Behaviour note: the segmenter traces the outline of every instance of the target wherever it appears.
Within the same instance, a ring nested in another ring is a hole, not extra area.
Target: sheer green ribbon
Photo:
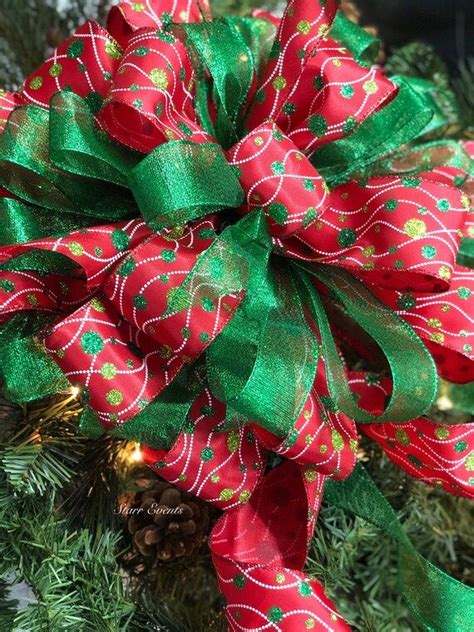
[[[241,138],[243,133],[243,118],[252,88],[256,86],[256,80],[268,57],[276,28],[267,20],[244,18],[225,18],[218,21],[181,25],[176,29],[185,33],[187,46],[191,53],[198,78],[196,108],[201,124],[226,150]],[[209,97],[211,94],[217,115],[214,123],[209,112]]]
[[[376,62],[381,49],[381,41],[352,21],[340,10],[336,15],[330,31],[330,36],[347,48],[360,65],[367,66],[374,64]]]
[[[36,106],[24,106],[14,111],[0,140],[0,184],[21,200],[3,200],[0,206],[0,215],[5,221],[9,243],[18,243],[44,236],[58,236],[76,228],[104,222],[114,222],[138,216],[140,210],[152,229],[157,230],[189,221],[210,213],[240,206],[244,195],[237,178],[218,145],[211,143],[201,145],[183,141],[174,141],[161,145],[143,160],[129,150],[115,144],[95,128],[93,115],[86,102],[73,93],[63,92],[53,96],[48,112]],[[209,187],[210,178],[214,186]]]
[[[379,527],[398,543],[398,574],[400,590],[410,608],[425,628],[433,632],[470,632],[474,618],[474,590],[449,576],[419,554],[401,526],[394,511],[362,466],[358,464],[350,477],[342,481],[327,480],[325,488],[325,499],[332,505],[351,512]]]
[[[298,285],[305,304],[318,327],[321,336],[323,355],[325,359],[329,393],[336,407],[359,423],[389,422],[403,422],[423,415],[432,403],[437,393],[438,382],[436,366],[432,357],[420,339],[406,322],[377,299],[364,284],[342,269],[319,265],[305,271],[298,266]],[[332,334],[327,316],[320,296],[308,276],[312,275],[329,288],[334,299],[342,305],[348,315],[368,333],[379,346],[387,359],[392,372],[393,392],[385,411],[379,416],[372,415],[358,406],[350,389],[345,370]],[[415,356],[417,361],[413,362]]]
[[[348,136],[320,148],[311,156],[311,162],[325,179],[329,186],[333,187],[345,181],[354,173],[363,172],[380,158],[395,151],[402,145],[411,141],[418,136],[432,118],[433,114],[424,97],[420,96],[406,83],[402,81],[398,93],[392,101],[383,108],[366,119]]]
[[[461,265],[469,268],[474,269],[474,238],[464,238],[461,242],[459,251],[457,259],[457,263]]]

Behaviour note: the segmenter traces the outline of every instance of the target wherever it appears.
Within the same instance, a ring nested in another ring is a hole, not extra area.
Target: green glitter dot
[[[407,310],[412,309],[417,306],[416,305],[416,298],[412,296],[407,294],[402,294],[404,295],[399,296],[397,300],[397,304],[400,309]]]
[[[90,331],[83,334],[81,338],[81,347],[87,354],[92,355],[96,355],[101,352],[104,347],[104,342],[101,336],[97,333],[93,331]]]
[[[356,241],[357,237],[357,233],[352,229],[343,229],[339,231],[337,238],[338,243],[343,247],[349,247]]]
[[[398,247],[393,245],[388,248],[388,252],[391,254],[395,254],[398,250]]]
[[[345,85],[341,86],[340,91],[341,96],[347,99],[348,99],[352,98],[354,94],[354,90],[353,86],[349,85]]]
[[[410,454],[408,454],[407,457],[410,462],[416,467],[423,467],[423,463],[419,458],[414,455]]]
[[[277,161],[272,163],[271,167],[274,174],[279,175],[283,175],[285,172],[285,165],[281,162]]]
[[[170,263],[176,260],[176,255],[174,251],[169,249],[165,249],[161,254],[161,259],[167,263]]]
[[[243,575],[239,574],[238,574],[233,577],[233,582],[236,588],[241,589],[245,588],[246,581]]]
[[[99,258],[103,256],[103,249],[97,246],[94,249],[94,254]]]
[[[163,114],[163,105],[162,103],[158,103],[155,109],[155,113],[158,118]]]
[[[267,613],[268,618],[272,623],[276,623],[280,622],[283,618],[283,611],[280,607],[274,606],[268,610],[268,615]]]
[[[76,40],[71,43],[69,47],[68,46],[67,55],[68,57],[73,59],[78,57],[83,53],[84,49],[84,42],[80,40]]]
[[[133,300],[134,307],[138,310],[142,310],[146,309],[148,305],[147,301],[145,297],[141,295],[136,295]]]
[[[459,453],[462,452],[467,449],[468,445],[469,444],[465,441],[459,441],[455,444],[454,448],[455,452]]]
[[[325,133],[327,129],[327,123],[325,119],[320,115],[311,115],[308,120],[308,127],[311,133],[316,137],[322,137]]]
[[[134,55],[138,57],[142,57],[146,56],[149,52],[149,48],[145,46],[140,46],[134,51]]]
[[[214,456],[214,451],[209,447],[205,447],[201,452],[201,460],[205,462],[207,462],[211,460]]]
[[[424,258],[428,259],[432,259],[437,256],[437,251],[435,247],[431,245],[426,245],[421,248],[421,253]]]
[[[206,343],[210,339],[210,335],[206,332],[202,332],[199,334],[199,338],[202,343]]]
[[[184,339],[188,339],[191,334],[191,331],[189,327],[183,327],[181,330],[181,334]]]
[[[193,132],[191,128],[188,125],[181,121],[178,122],[178,127],[184,135],[188,137],[192,137],[193,136]]]
[[[310,597],[312,594],[312,590],[310,585],[306,582],[302,582],[299,587],[298,591],[301,596],[306,597]]]
[[[107,362],[101,367],[100,372],[101,374],[104,379],[110,380],[115,378],[117,373],[117,370],[114,364],[109,362]]]
[[[109,404],[113,406],[119,406],[123,401],[123,395],[120,390],[115,389],[111,389],[106,395],[106,399]]]
[[[428,210],[424,207],[419,207],[418,209],[418,213],[422,215],[426,215],[428,212]]]
[[[412,177],[405,177],[401,179],[401,183],[405,186],[411,188],[416,188],[421,183],[420,179]]]
[[[348,116],[343,125],[343,133],[346,135],[350,133],[356,125],[357,124],[357,120],[352,116]]]
[[[398,207],[398,203],[397,200],[393,199],[388,199],[384,204],[384,208],[389,211],[394,211]]]
[[[457,293],[460,298],[466,300],[470,298],[471,296],[471,291],[468,287],[462,286],[458,288]]]
[[[140,99],[135,99],[133,102],[134,107],[135,107],[138,109],[143,109],[143,105],[144,105],[142,100]]]
[[[464,352],[467,353],[471,353],[472,351],[472,345],[469,344],[465,344],[463,347]]]
[[[461,175],[457,175],[453,178],[453,182],[454,186],[458,187],[462,186],[466,178],[464,178],[466,177]]]
[[[201,413],[206,417],[211,417],[214,413],[214,409],[211,405],[205,404],[201,409]]]
[[[312,208],[309,208],[306,212],[303,219],[303,226],[305,227],[309,226],[312,222],[314,222],[317,217],[317,213],[316,209]]]
[[[399,259],[397,259],[394,263],[395,268],[400,269],[404,267],[404,263],[403,260]]]
[[[115,248],[120,251],[124,251],[127,250],[130,244],[130,237],[125,231],[120,229],[117,229],[112,232],[111,237],[112,242]]]
[[[201,305],[204,310],[208,312],[211,312],[215,310],[215,305],[214,300],[210,297],[203,297],[201,301]]]
[[[315,188],[315,184],[313,180],[309,178],[304,178],[306,179],[303,179],[303,188],[309,191],[313,191]]]
[[[165,274],[161,274],[159,278],[161,282],[165,284],[169,283],[170,278],[169,275]]]
[[[268,208],[268,213],[274,220],[278,224],[284,224],[288,216],[288,212],[287,207],[280,203],[272,203]]]
[[[92,91],[86,96],[85,100],[94,114],[99,112],[103,104],[103,98],[98,92]]]
[[[134,272],[136,266],[135,262],[132,258],[128,258],[120,267],[118,271],[118,274],[123,277],[124,276],[128,276]]]
[[[439,210],[443,212],[449,211],[450,207],[449,203],[447,199],[441,199],[439,200],[438,200],[436,205]]]
[[[261,104],[265,101],[266,97],[266,92],[263,90],[259,90],[256,94],[256,95],[255,99],[257,103]]]
[[[277,129],[274,129],[272,133],[273,138],[279,142],[283,141],[284,138],[282,133]]]
[[[323,88],[324,84],[323,78],[320,76],[318,76],[313,79],[313,87],[318,90],[320,90]]]
[[[5,279],[1,279],[3,280],[0,280],[0,289],[8,293],[14,292],[15,288],[15,287],[14,283],[9,280]]]
[[[288,115],[290,115],[296,112],[296,105],[290,101],[283,106],[283,112]]]

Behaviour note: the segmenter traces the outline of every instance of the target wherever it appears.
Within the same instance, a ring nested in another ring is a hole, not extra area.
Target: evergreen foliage
[[[133,444],[105,436],[92,440],[78,437],[76,429],[80,405],[69,393],[20,409],[0,404],[0,632],[61,632],[65,630],[108,632],[134,632],[160,630],[171,632],[223,632],[226,628],[222,612],[222,604],[208,550],[204,549],[189,560],[162,565],[149,574],[139,576],[126,571],[127,543],[123,536],[123,525],[115,513],[119,494],[129,492],[144,473],[130,458]],[[416,632],[418,628],[402,601],[396,583],[396,546],[371,525],[324,504],[311,547],[306,569],[323,583],[355,631]],[[371,475],[395,508],[399,518],[420,552],[456,578],[473,585],[474,553],[469,535],[473,514],[468,502],[418,483],[393,466],[372,443],[363,442],[361,454]],[[70,0],[62,11],[54,0],[0,0],[0,86],[14,89],[74,27],[86,18],[104,19],[110,4],[109,0]],[[398,51],[389,61],[390,72],[420,75],[455,89],[463,116],[463,135],[474,137],[474,61],[463,62],[457,79],[450,80],[445,66],[426,45],[414,44]],[[444,423],[472,413],[472,391],[457,388],[454,411],[437,414]],[[259,3],[252,0],[214,0],[216,14],[248,12]],[[26,582],[35,597],[31,603],[20,603],[11,597],[12,584]],[[281,4],[272,0],[264,3],[266,9]]]

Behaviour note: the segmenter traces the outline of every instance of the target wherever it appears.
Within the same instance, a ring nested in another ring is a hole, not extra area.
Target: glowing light
[[[143,454],[141,450],[140,445],[137,444],[135,448],[131,454],[130,459],[133,462],[138,463],[142,461],[143,461]]]
[[[442,395],[437,399],[436,403],[438,407],[441,411],[447,411],[452,409],[453,407],[453,403],[449,398],[448,396]]]
[[[81,389],[80,388],[76,386],[72,386],[70,390],[70,393],[73,398],[77,398],[80,394],[81,393]]]

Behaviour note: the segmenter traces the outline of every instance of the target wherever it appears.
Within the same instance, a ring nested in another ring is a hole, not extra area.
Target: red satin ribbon
[[[472,227],[466,220],[468,197],[451,183],[460,172],[446,166],[407,179],[393,176],[370,178],[364,186],[351,181],[330,191],[308,158],[320,147],[342,137],[393,98],[398,90],[377,67],[362,68],[327,33],[336,11],[336,1],[290,2],[281,21],[269,16],[279,29],[270,60],[259,81],[247,123],[249,134],[226,154],[237,170],[246,196],[241,212],[263,208],[276,247],[286,256],[344,267],[371,285],[374,292],[413,326],[429,345],[442,375],[455,382],[473,380],[472,272],[455,265],[460,236]],[[330,408],[323,364],[321,360],[314,388],[296,424],[297,437],[291,435],[282,442],[256,426],[224,434],[215,430],[226,414],[223,406],[205,390],[190,411],[191,424],[168,453],[146,449],[147,459],[163,477],[228,510],[213,531],[211,546],[231,630],[349,629],[324,594],[321,585],[301,573],[326,477],[347,477],[354,464],[357,435],[353,423]],[[32,272],[0,272],[0,315],[3,321],[21,310],[41,309],[63,314],[45,343],[70,380],[89,389],[90,401],[106,428],[134,416],[172,380],[184,363],[192,362],[226,325],[242,296],[194,301],[182,289],[182,282],[211,242],[212,219],[189,225],[183,234],[153,235],[143,222],[136,221],[78,231],[60,239],[46,239],[0,250],[2,260],[32,249],[54,250],[80,265],[77,276],[42,277]],[[107,31],[91,21],[83,26],[28,78],[21,93],[1,95],[0,104],[2,124],[17,105],[34,103],[45,108],[56,91],[70,89],[87,100],[96,113],[97,123],[114,139],[146,154],[170,139],[212,140],[201,128],[193,106],[195,74],[183,44],[162,27],[169,22],[201,21],[205,5],[188,0],[124,1],[111,11]],[[362,430],[381,444],[391,459],[412,475],[457,494],[471,496],[473,434],[468,426],[440,426],[423,419],[404,424],[367,424]],[[375,413],[388,386],[369,383],[354,375],[353,387],[360,395],[360,404]],[[289,460],[263,478],[264,454],[269,448]]]

